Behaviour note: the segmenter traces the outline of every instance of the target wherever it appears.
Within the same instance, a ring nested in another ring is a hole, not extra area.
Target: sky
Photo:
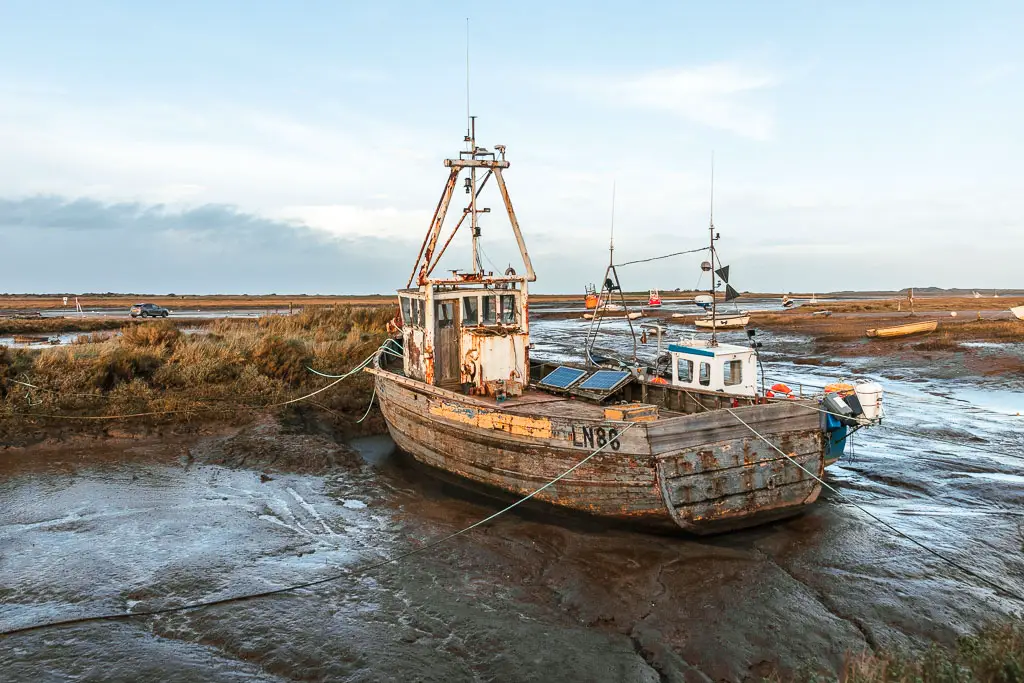
[[[505,177],[539,278],[532,291],[572,293],[603,277],[614,222],[616,263],[696,248],[706,243],[714,162],[714,218],[721,261],[732,266],[732,285],[741,291],[814,292],[936,286],[993,289],[1024,288],[1024,4],[1017,2],[644,2],[275,2],[252,0],[168,3],[0,0],[0,292],[275,293],[387,293],[405,285],[447,176],[442,160],[462,150],[466,124],[466,17],[470,18],[469,104],[481,146],[506,145],[510,165]],[[701,253],[621,268],[622,285],[627,290],[693,288],[699,282]],[[522,263],[493,185],[481,195],[484,264],[495,270]],[[469,231],[460,231],[440,268],[470,268]]]

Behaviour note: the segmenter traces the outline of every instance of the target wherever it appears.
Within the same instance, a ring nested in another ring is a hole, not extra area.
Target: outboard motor
[[[822,402],[824,408],[827,412],[829,418],[834,418],[841,424],[847,426],[853,426],[857,424],[857,416],[860,411],[860,406],[858,401],[857,412],[852,408],[844,398],[837,393],[826,394]]]

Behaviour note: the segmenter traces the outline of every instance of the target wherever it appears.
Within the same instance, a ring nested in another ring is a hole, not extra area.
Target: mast
[[[712,300],[711,304],[712,332],[710,344],[711,347],[717,346],[716,300],[716,296],[717,286],[716,281],[717,275],[715,271],[716,256],[715,251],[715,232],[713,220],[713,199],[714,177],[714,155],[712,155],[711,176],[711,184],[709,218],[709,229],[711,270],[710,295]]]
[[[472,272],[481,275],[483,271],[479,253],[479,239],[481,232],[478,221],[477,198],[477,167],[471,167],[467,184],[467,190],[470,194],[470,205],[469,210],[471,218],[472,252]],[[477,149],[475,141],[475,116],[470,116],[470,129],[467,135],[470,149],[475,155]]]

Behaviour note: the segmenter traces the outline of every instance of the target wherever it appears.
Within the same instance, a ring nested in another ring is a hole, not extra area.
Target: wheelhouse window
[[[424,327],[425,323],[425,307],[423,301],[416,299],[410,299],[410,316],[409,321],[413,326]]]
[[[479,299],[475,296],[463,298],[463,325],[475,325],[479,324]]]
[[[693,380],[693,361],[680,356],[677,359],[677,380],[681,382],[691,383]]]
[[[699,380],[699,384],[703,386],[709,386],[711,378],[711,367],[709,363],[705,362],[700,362]]]
[[[408,297],[400,297],[402,317],[404,324],[411,325],[413,321],[411,299]]]
[[[516,324],[516,300],[514,295],[503,295],[500,297],[501,303],[501,322],[504,324]]]
[[[439,328],[448,328],[454,326],[455,308],[455,301],[440,301],[435,304],[436,316],[436,323]]]
[[[742,366],[743,364],[741,360],[732,360],[725,363],[723,367],[723,375],[724,385],[729,386],[734,386],[742,383]]]
[[[481,298],[482,306],[482,320],[483,324],[495,324],[497,321],[497,302],[495,296],[484,296]]]

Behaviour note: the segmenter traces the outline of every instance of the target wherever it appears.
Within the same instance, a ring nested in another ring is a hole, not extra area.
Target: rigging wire
[[[725,408],[733,417],[756,436],[777,452],[786,458],[834,494],[892,532],[967,575],[981,582],[998,593],[1005,595],[1024,602],[1024,594],[987,578],[976,572],[954,559],[940,552],[921,542],[887,522],[868,510],[848,496],[826,482],[820,477],[803,466],[794,458],[780,449],[741,418],[731,408]]]
[[[660,256],[657,256],[649,258],[630,261],[618,264],[615,264],[615,267],[620,267],[640,263],[644,263],[682,255],[696,253],[709,250],[709,247],[701,247],[701,248],[684,251],[676,252]]]
[[[614,436],[608,438],[607,442],[542,486],[504,508],[470,525],[417,548],[353,570],[346,570],[321,578],[279,588],[176,606],[136,612],[111,613],[46,622],[0,631],[0,638],[54,627],[96,622],[126,620],[140,617],[155,616],[262,598],[329,583],[347,577],[357,576],[427,551],[483,525],[525,503],[573,472],[620,439],[622,435],[638,424],[633,421]]]

